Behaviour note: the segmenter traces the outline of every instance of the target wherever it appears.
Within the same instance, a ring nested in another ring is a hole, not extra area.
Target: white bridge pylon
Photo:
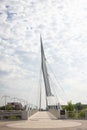
[[[57,99],[56,96],[55,96],[52,94],[50,85],[48,71],[47,70],[46,59],[43,47],[42,38],[40,35],[41,50],[41,69],[43,77],[45,89],[46,101],[46,109],[48,109],[53,107],[54,108],[60,108],[60,106],[58,106],[59,104]],[[40,90],[40,110],[41,108],[41,100],[42,102],[41,97],[41,87]]]

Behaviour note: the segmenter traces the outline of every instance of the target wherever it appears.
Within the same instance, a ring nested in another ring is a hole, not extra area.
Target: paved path
[[[36,130],[34,129],[39,130],[87,130],[87,120],[75,120],[77,121],[73,120],[57,120],[54,116],[47,112],[37,112],[37,113],[33,115],[33,116],[28,119],[30,120],[24,121],[10,121],[6,122],[0,121],[0,130]]]
[[[57,120],[51,113],[47,112],[37,112],[37,113],[30,117],[29,120],[16,123],[8,125],[9,127],[16,128],[63,128],[79,126],[82,124],[80,123],[75,121],[61,120]]]

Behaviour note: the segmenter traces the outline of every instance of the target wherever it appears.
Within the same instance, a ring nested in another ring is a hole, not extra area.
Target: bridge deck
[[[41,111],[38,112],[29,118],[28,120],[36,120],[40,121],[53,120],[53,119],[56,120],[57,118],[50,113],[45,111],[43,111],[39,112]]]
[[[32,116],[26,121],[22,121],[17,123],[7,125],[10,127],[17,128],[60,128],[69,127],[73,127],[81,125],[81,123],[75,121],[61,120],[57,120],[53,115],[48,112],[38,112]]]

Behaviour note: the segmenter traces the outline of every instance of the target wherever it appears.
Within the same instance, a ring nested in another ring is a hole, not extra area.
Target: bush
[[[12,106],[8,105],[6,106],[6,110],[13,110]]]
[[[78,118],[84,119],[85,118],[85,114],[86,110],[84,110],[80,111],[80,113],[78,114]]]
[[[74,111],[72,112],[68,112],[67,114],[68,118],[75,118],[76,117],[76,113]]]
[[[8,119],[11,120],[20,120],[22,118],[19,116],[9,116]]]
[[[11,120],[16,120],[18,118],[15,116],[9,116],[8,119]]]

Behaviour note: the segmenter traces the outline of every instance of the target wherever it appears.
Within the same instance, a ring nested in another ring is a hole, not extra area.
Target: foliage
[[[1,106],[0,109],[1,110],[5,110],[5,106]]]
[[[79,102],[75,104],[72,104],[72,101],[70,101],[66,104],[68,105],[62,105],[62,109],[67,111],[67,117],[70,118],[81,119],[85,119],[85,114],[87,111],[87,104],[82,104]]]
[[[76,117],[76,113],[73,111],[71,112],[67,112],[67,117],[71,118],[75,118]]]
[[[75,109],[79,111],[80,110],[82,110],[83,106],[80,102],[79,102],[75,104]]]
[[[66,105],[62,105],[62,110],[66,110]]]
[[[69,101],[67,107],[66,105],[66,110],[70,112],[75,110],[75,107],[72,103],[72,101]]]
[[[0,110],[13,110],[12,106],[8,105],[0,107]]]
[[[87,109],[84,109],[80,111],[78,115],[78,118],[85,118],[85,114],[87,111]]]
[[[8,119],[11,120],[17,120],[17,117],[15,116],[9,116]]]
[[[6,110],[13,110],[12,106],[8,105],[6,106]]]

